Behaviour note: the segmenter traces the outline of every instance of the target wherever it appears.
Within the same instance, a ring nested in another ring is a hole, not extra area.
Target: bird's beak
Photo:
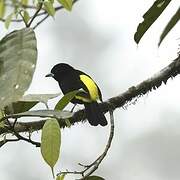
[[[54,74],[52,73],[50,73],[45,76],[46,77],[54,77]]]

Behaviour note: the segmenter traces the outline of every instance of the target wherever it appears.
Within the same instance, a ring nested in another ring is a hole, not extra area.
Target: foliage
[[[56,103],[55,110],[63,110],[67,105],[75,96],[79,91],[77,90],[70,92],[65,95],[67,96],[63,96],[57,104]]]
[[[59,158],[61,143],[61,133],[59,124],[62,122],[66,124],[67,127],[71,127],[72,120],[74,114],[70,111],[65,111],[64,109],[71,100],[75,97],[79,90],[70,92],[63,96],[55,106],[53,110],[50,110],[48,106],[48,101],[59,96],[59,94],[31,94],[24,96],[25,91],[29,88],[35,70],[37,59],[37,47],[36,38],[34,30],[37,27],[50,16],[55,18],[56,12],[64,8],[68,12],[72,10],[73,6],[78,0],[28,0],[8,0],[10,1],[0,0],[0,21],[2,21],[7,29],[9,28],[12,22],[16,23],[23,22],[26,27],[19,30],[14,31],[5,36],[0,42],[0,130],[4,131],[5,128],[9,134],[10,133],[17,138],[15,139],[7,139],[5,135],[0,143],[0,147],[4,145],[8,142],[23,140],[39,147],[40,143],[36,142],[31,139],[31,133],[34,130],[28,127],[26,131],[30,133],[28,138],[20,134],[21,130],[17,131],[16,127],[20,124],[18,121],[20,117],[34,117],[49,118],[44,121],[39,122],[43,124],[41,140],[41,153],[46,163],[51,167],[53,175],[54,177],[54,167]],[[168,6],[171,0],[156,0],[147,12],[143,16],[144,20],[137,26],[137,31],[134,35],[134,39],[137,44],[139,43],[141,39],[153,24],[165,10]],[[103,180],[103,178],[98,176],[91,176],[106,155],[112,141],[114,125],[111,122],[111,130],[108,143],[102,155],[95,161],[91,165],[87,166],[80,165],[86,168],[78,174],[83,176],[86,171],[93,167],[89,174],[87,172],[85,179],[88,180]],[[178,22],[180,17],[180,9],[178,8],[162,32],[160,38],[158,45],[162,42],[167,35]],[[31,110],[37,103],[41,103],[45,104],[46,110]],[[66,175],[74,172],[62,172],[57,176],[57,180],[61,180],[65,179]],[[166,82],[163,75],[162,81],[152,85],[152,87],[150,88],[159,87],[161,82]],[[168,78],[174,76],[169,73],[168,72]],[[34,19],[38,19],[37,24],[36,25]],[[135,89],[133,88],[129,90],[134,92]],[[175,73],[179,73],[177,69],[175,69]],[[142,86],[143,93],[146,92]],[[36,17],[43,17],[40,20]],[[136,93],[134,93],[132,97],[135,97]],[[112,119],[112,113],[110,113],[111,119]],[[14,119],[11,121],[8,119]]]
[[[158,18],[166,8],[169,4],[172,1],[170,0],[156,0],[154,3],[147,12],[143,15],[144,21],[139,24],[137,28],[137,32],[134,35],[134,39],[137,44],[138,44],[145,33]],[[168,24],[167,25],[169,28],[169,26],[172,28],[165,29],[162,33],[159,43],[160,46],[160,44],[166,36],[171,29],[176,25],[180,17],[180,14],[178,17],[179,11],[180,10],[178,7],[178,10],[175,16],[177,18],[172,18]],[[169,31],[167,30],[169,29]],[[169,24],[171,25],[168,25]]]
[[[26,27],[30,27],[32,22],[33,22],[35,17],[42,15],[46,15],[47,14],[51,16],[54,16],[57,10],[64,8],[68,11],[70,11],[72,10],[73,2],[72,0],[35,0],[29,1],[31,0],[11,0],[6,3],[6,1],[4,0],[0,0],[0,20],[4,22],[5,22],[5,27],[8,29],[11,22],[24,22],[24,23]],[[7,7],[11,9],[11,12],[7,11]],[[61,6],[57,6],[58,3]]]
[[[158,45],[162,44],[161,43],[167,35],[171,30],[178,22],[180,18],[180,8],[178,8],[178,9],[172,17],[164,29],[160,37],[160,39]]]

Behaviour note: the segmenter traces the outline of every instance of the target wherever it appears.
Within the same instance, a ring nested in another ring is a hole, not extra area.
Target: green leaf
[[[24,5],[28,5],[28,0],[21,0],[21,4]]]
[[[158,45],[159,47],[161,43],[173,27],[176,25],[180,18],[180,8],[179,8],[170,20],[164,29],[160,37],[160,39]]]
[[[60,94],[61,93],[57,93],[53,94],[29,94],[24,96],[19,100],[24,101],[32,102],[31,101],[33,102],[36,101],[46,103],[48,102],[48,100],[58,97]]]
[[[64,180],[66,175],[68,174],[66,173],[64,173],[56,177],[56,180]]]
[[[4,128],[5,126],[5,125],[4,121],[1,121],[0,124],[0,128]]]
[[[171,0],[156,0],[154,3],[147,12],[143,15],[144,21],[138,25],[137,31],[136,32],[134,36],[134,39],[137,44],[138,44],[141,39],[145,33],[150,27],[157,19],[168,5],[169,4]]]
[[[67,105],[75,96],[79,91],[80,90],[75,90],[73,91],[72,91],[64,95],[56,105],[55,108],[55,110],[63,110]]]
[[[13,116],[18,117],[30,117],[28,116],[37,117],[47,117],[52,118],[63,119],[67,119],[72,117],[73,113],[72,113],[68,111],[64,111],[48,110],[36,110],[32,111],[28,111],[20,113],[14,114],[13,115]]]
[[[104,178],[97,176],[90,176],[88,177],[87,177],[83,180],[106,180]]]
[[[21,30],[15,31],[9,34],[3,38],[0,42],[0,109],[2,109],[6,106],[10,105],[13,102],[15,102],[19,100],[28,88],[31,82],[33,74],[35,69],[37,57],[37,46],[36,41],[35,34],[33,30],[29,28],[26,28]]]
[[[15,114],[25,112],[29,110],[33,107],[38,103],[39,103],[38,101],[34,101],[30,102],[26,101],[17,101],[19,102],[14,102],[11,104],[5,107],[5,112],[7,115],[11,114]]]
[[[60,152],[61,138],[60,128],[57,120],[53,119],[48,119],[50,120],[47,120],[43,127],[42,131],[41,142],[41,153],[46,163],[50,166],[52,170],[53,176],[54,178],[54,174],[53,169],[59,157]]]
[[[56,93],[58,94],[30,94],[26,95],[21,98],[20,99],[19,101],[15,102],[14,102],[8,106],[5,107],[5,110],[6,114],[15,114],[27,111],[33,107],[38,103],[40,102],[45,103],[47,103],[47,101],[60,95],[60,93]]]
[[[27,25],[28,21],[29,23],[30,18],[29,14],[25,9],[23,12],[23,19]]]
[[[4,117],[4,113],[1,109],[0,114],[0,119]],[[1,122],[0,123],[0,128],[3,128],[5,124],[4,125],[4,121],[3,121]]]
[[[45,9],[50,16],[54,16],[55,14],[55,10],[53,6],[53,3],[49,1],[45,1],[44,3]]]
[[[72,0],[58,0],[58,1],[63,7],[69,11],[73,10],[72,9],[72,7],[73,3]]]
[[[5,20],[5,25],[6,29],[8,29],[11,22],[12,18],[14,14],[15,13],[10,13],[12,14],[9,14]]]
[[[5,13],[5,6],[6,8],[5,4],[5,0],[0,0],[0,18],[3,18]]]

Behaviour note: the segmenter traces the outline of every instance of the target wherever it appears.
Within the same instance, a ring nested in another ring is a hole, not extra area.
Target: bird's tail
[[[85,105],[85,110],[87,118],[89,122],[92,126],[97,126],[99,123],[101,126],[105,126],[107,125],[107,121],[99,105],[95,100],[94,102],[88,103],[83,104]]]

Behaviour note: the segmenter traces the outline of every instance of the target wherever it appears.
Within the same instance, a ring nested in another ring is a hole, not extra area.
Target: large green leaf
[[[137,44],[138,44],[141,39],[145,33],[156,20],[161,14],[168,5],[169,4],[171,0],[156,0],[154,3],[147,12],[143,15],[144,21],[138,25],[137,31],[136,32],[134,36],[134,39]]]
[[[47,164],[51,167],[53,175],[54,178],[54,175],[53,168],[57,161],[59,157],[60,151],[61,137],[60,128],[57,120],[53,119],[49,119],[51,120],[47,120],[43,127],[42,131],[41,142],[41,153],[43,157]]]
[[[6,106],[10,104],[19,100],[28,88],[31,82],[33,74],[35,69],[37,57],[37,46],[36,41],[35,34],[33,30],[29,28],[24,28],[24,29],[16,31],[13,32],[4,37],[0,42],[0,109],[2,109]]]
[[[55,110],[63,110],[67,105],[75,96],[79,91],[80,90],[75,90],[73,91],[72,91],[64,95],[56,105],[55,108]]]
[[[176,25],[180,18],[180,8],[178,8],[178,9],[171,19],[170,20],[164,29],[160,37],[160,39],[158,45],[159,47],[162,41],[163,41],[166,36],[175,25]]]

